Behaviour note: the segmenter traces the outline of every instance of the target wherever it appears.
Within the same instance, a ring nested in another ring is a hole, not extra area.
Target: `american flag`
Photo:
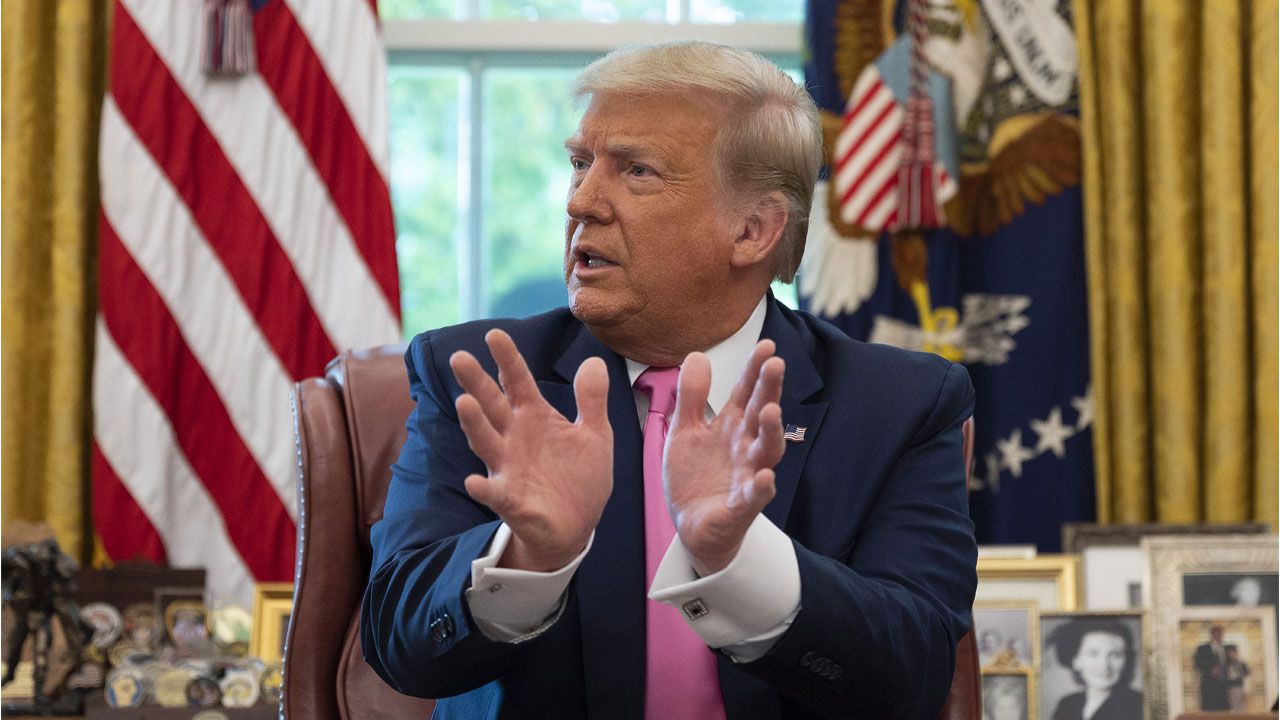
[[[807,428],[803,426],[799,426],[792,424],[787,424],[784,428],[784,439],[793,442],[803,442]]]
[[[905,112],[876,63],[870,63],[855,82],[844,113],[842,128],[837,136],[833,152],[834,164],[831,185],[839,197],[840,219],[846,223],[872,231],[894,230],[898,224],[900,171],[903,166]],[[936,202],[938,208],[958,192],[958,186],[940,161],[933,164],[935,174]]]
[[[112,559],[142,557],[175,565],[205,567],[213,599],[246,602],[255,582],[292,579],[296,531],[295,454],[289,397],[294,381],[319,373],[340,350],[394,342],[400,338],[398,279],[388,181],[385,61],[374,0],[207,0],[117,0],[114,5],[109,85],[100,128],[100,301],[94,364],[93,512],[97,534]],[[256,67],[235,78],[202,70],[202,46],[208,63],[208,3],[250,12]]]

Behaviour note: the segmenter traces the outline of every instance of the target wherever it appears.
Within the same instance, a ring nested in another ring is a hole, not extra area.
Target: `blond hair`
[[[788,218],[780,240],[775,274],[784,283],[793,280],[803,254],[813,190],[821,164],[822,134],[817,108],[808,93],[775,65],[757,54],[722,45],[691,41],[619,48],[590,64],[578,75],[572,91],[578,100],[600,93],[645,94],[675,90],[705,91],[720,97],[730,111],[729,118],[719,131],[712,149],[723,185],[737,195],[759,197],[778,191],[787,199]]]

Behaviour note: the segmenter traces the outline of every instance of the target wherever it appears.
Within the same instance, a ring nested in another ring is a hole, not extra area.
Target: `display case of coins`
[[[204,571],[168,568],[140,563],[126,563],[111,569],[85,572],[80,591],[82,616],[93,629],[92,639],[67,685],[85,694],[85,718],[101,720],[242,720],[274,718],[278,716],[282,682],[280,665],[247,655],[252,617],[247,609],[233,604],[210,604],[204,588]]]

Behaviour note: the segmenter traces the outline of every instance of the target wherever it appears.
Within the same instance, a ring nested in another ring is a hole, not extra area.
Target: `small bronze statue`
[[[66,639],[68,655],[77,659],[94,631],[82,617],[74,596],[73,578],[77,568],[76,563],[60,551],[55,540],[50,539],[33,545],[11,547],[3,551],[0,575],[4,605],[12,610],[15,624],[5,651],[6,671],[0,685],[12,682],[26,639],[31,636],[33,643],[34,703],[30,706],[4,706],[5,713],[40,715],[79,714],[83,698],[75,693],[46,693],[46,683],[53,637],[51,620],[58,619]]]

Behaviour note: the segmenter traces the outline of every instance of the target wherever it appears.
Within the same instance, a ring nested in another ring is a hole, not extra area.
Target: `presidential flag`
[[[1035,543],[1044,551],[1058,550],[1060,524],[1094,518],[1088,350],[1075,49],[1069,0],[899,0],[894,4],[861,0],[810,0],[806,26],[806,81],[821,111],[828,147],[835,149],[817,193],[799,288],[801,304],[857,338],[935,353],[966,365],[976,386],[975,457],[971,480],[971,509],[980,543]],[[936,196],[942,212],[939,223],[897,223],[893,172],[908,148],[902,128],[919,93],[911,88],[928,87]]]
[[[292,580],[298,507],[295,496],[296,458],[289,396],[294,381],[322,373],[325,363],[342,350],[395,342],[400,338],[398,276],[389,192],[384,52],[374,2],[286,0],[118,0],[114,3],[108,93],[104,101],[100,135],[100,283],[93,380],[93,516],[102,547],[112,559],[144,558],[177,566],[204,566],[214,600],[248,602],[254,582]]]

